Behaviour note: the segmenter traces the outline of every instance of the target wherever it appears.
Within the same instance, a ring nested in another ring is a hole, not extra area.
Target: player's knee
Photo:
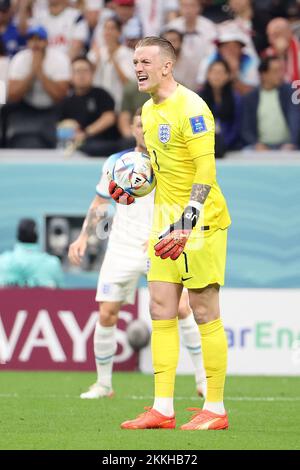
[[[149,307],[150,313],[152,320],[157,320],[161,319],[162,312],[163,308],[162,303],[158,302],[157,301],[152,299],[150,302],[150,306]]]
[[[152,320],[166,320],[174,318],[177,316],[177,313],[173,314],[172,309],[167,306],[164,301],[159,301],[151,300],[149,310],[150,308],[150,313]]]
[[[216,319],[218,319],[217,318],[206,305],[198,305],[193,307],[192,305],[191,305],[196,323],[198,324],[202,324],[207,323]]]
[[[117,323],[118,313],[118,309],[111,303],[101,303],[100,306],[99,316],[100,324],[103,326],[113,326]]]

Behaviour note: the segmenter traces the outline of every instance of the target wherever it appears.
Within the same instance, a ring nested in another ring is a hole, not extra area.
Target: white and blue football
[[[117,159],[111,171],[111,178],[125,191],[135,197],[142,197],[147,195],[153,190],[156,184],[156,180],[150,160],[149,156],[141,152],[132,151],[122,155],[121,157]]]

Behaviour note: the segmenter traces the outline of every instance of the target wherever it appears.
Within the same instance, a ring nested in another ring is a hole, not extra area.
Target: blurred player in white
[[[140,276],[145,275],[147,270],[147,246],[151,227],[154,202],[154,191],[148,195],[137,199],[134,204],[128,205],[117,204],[107,249],[99,276],[96,299],[99,303],[99,320],[96,324],[94,336],[94,349],[97,372],[97,380],[86,393],[81,393],[81,398],[90,399],[113,396],[112,379],[113,362],[117,347],[116,334],[116,326],[121,305],[134,303],[136,290]],[[69,259],[74,264],[79,265],[85,252],[89,236],[105,226],[106,210],[110,202],[108,187],[107,169],[114,165],[116,160],[129,151],[146,152],[141,119],[141,109],[138,109],[133,119],[132,132],[136,140],[136,147],[113,155],[104,164],[101,178],[96,188],[96,195],[92,202],[85,220],[79,237],[69,247]],[[195,376],[197,393],[201,396],[205,396],[206,390],[206,380],[201,358],[200,334],[188,303],[187,293],[183,292],[178,312],[179,324],[183,342],[190,354],[195,368]],[[126,236],[127,229],[131,233]]]

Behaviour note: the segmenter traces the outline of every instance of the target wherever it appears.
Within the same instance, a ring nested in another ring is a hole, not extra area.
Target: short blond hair
[[[176,61],[176,53],[174,48],[170,41],[164,38],[155,36],[149,36],[139,40],[135,47],[135,49],[141,47],[154,46],[158,46],[163,53],[169,57],[172,61],[174,64]]]

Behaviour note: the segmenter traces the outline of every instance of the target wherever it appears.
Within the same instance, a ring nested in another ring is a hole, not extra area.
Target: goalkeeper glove
[[[171,225],[165,232],[161,233],[159,237],[160,241],[154,246],[156,256],[160,256],[163,260],[169,257],[173,260],[176,260],[181,254],[184,250],[185,246],[192,231],[198,220],[200,212],[197,208],[192,205],[188,205],[185,209],[179,221]]]
[[[116,182],[112,180],[109,184],[109,193],[111,196],[115,201],[116,202],[121,204],[126,205],[132,204],[135,200],[133,196],[124,191],[121,187],[118,186]]]

